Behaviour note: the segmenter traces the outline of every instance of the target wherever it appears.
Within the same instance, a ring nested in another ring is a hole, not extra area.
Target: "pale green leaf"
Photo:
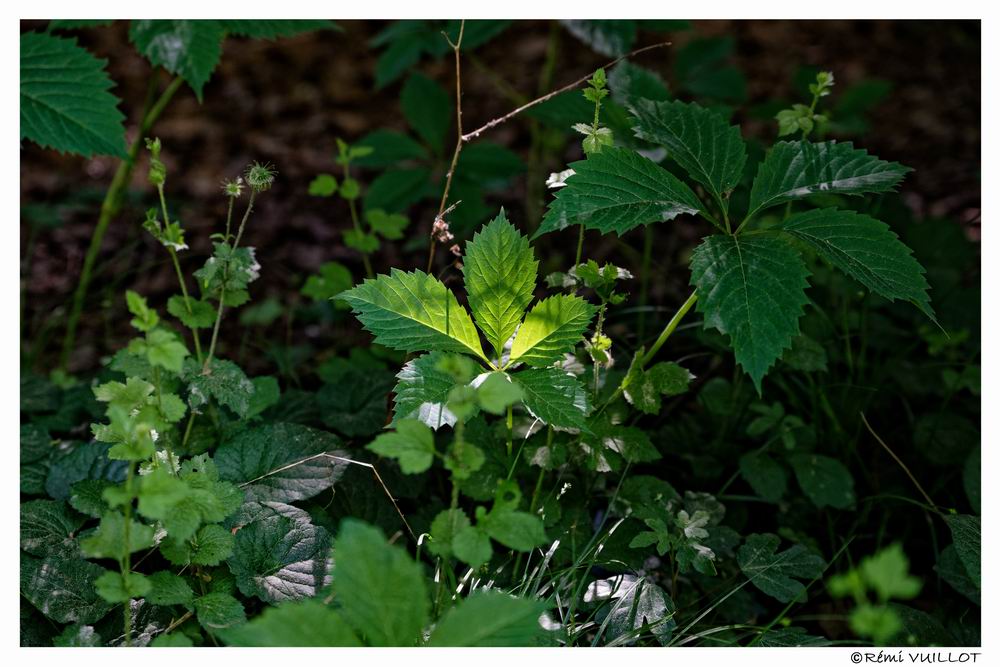
[[[839,143],[835,141],[815,143],[804,141],[791,142],[783,141],[775,144],[760,165],[751,192],[748,218],[768,207],[814,194],[854,194],[891,192],[911,169],[898,163],[883,161],[861,149],[855,149],[850,142]]]
[[[30,32],[20,35],[20,138],[26,138],[44,147],[89,157],[99,155],[125,156],[124,115],[116,108],[120,100],[108,91],[114,85],[104,68],[106,63],[78,45],[76,39],[41,33]]]
[[[353,520],[345,520],[341,524],[334,550],[336,564],[334,572],[335,590],[343,615],[358,633],[372,646],[415,646],[428,617],[429,605],[424,575],[419,567],[402,548],[388,544],[380,530]]]
[[[799,332],[799,319],[808,300],[805,294],[808,273],[798,252],[778,237],[762,235],[719,235],[709,237],[694,251],[691,264],[691,284],[697,288],[699,312],[705,314],[705,328],[714,328],[729,336],[737,361],[751,377],[760,393],[762,378]]]
[[[448,611],[435,627],[428,642],[430,646],[493,647],[523,647],[535,645],[545,632],[539,622],[539,617],[546,607],[541,601],[518,598],[499,591],[478,591]]]
[[[480,230],[466,246],[463,267],[465,286],[473,317],[498,355],[502,353],[504,345],[514,333],[534,295],[538,263],[527,241],[507,219],[505,212],[501,209],[499,215]]]
[[[220,635],[228,646],[259,647],[347,647],[361,646],[360,642],[339,612],[317,599],[308,599],[300,601],[284,603],[274,607],[269,607],[249,622],[221,632]]]
[[[794,215],[781,225],[781,229],[812,248],[832,264],[873,292],[889,300],[901,299],[912,303],[934,320],[934,312],[927,293],[929,286],[924,276],[924,268],[912,257],[912,252],[885,223],[854,211],[825,208]]]
[[[811,580],[820,576],[826,567],[825,561],[798,544],[778,553],[780,538],[772,534],[754,534],[747,537],[746,543],[737,551],[737,560],[742,571],[756,587],[768,595],[784,603],[804,599],[806,587],[798,579]]]
[[[374,334],[376,343],[398,350],[412,352],[431,350],[466,353],[486,360],[477,331],[469,314],[458,302],[454,294],[437,279],[419,270],[406,273],[393,268],[389,276],[381,275],[375,279],[367,279],[361,284],[341,294],[340,298],[348,302],[365,328]]]
[[[565,179],[566,186],[555,190],[555,199],[550,206],[535,236],[577,224],[606,233],[613,232],[620,235],[641,225],[671,220],[682,214],[696,214],[705,209],[693,191],[670,172],[630,149],[609,147],[591,155],[585,160],[569,164],[575,173]]]
[[[206,630],[215,631],[233,627],[245,622],[246,616],[242,603],[230,594],[218,592],[211,592],[195,600],[194,605],[198,621]]]
[[[669,157],[680,165],[693,179],[706,187],[716,200],[724,206],[728,205],[728,195],[739,182],[746,159],[746,149],[738,126],[732,126],[718,113],[695,104],[676,101],[655,102],[641,99],[631,109],[635,122],[635,133],[638,138],[666,147]]]
[[[151,585],[149,592],[144,596],[147,601],[155,605],[188,605],[193,601],[194,591],[184,578],[171,572],[165,570],[149,575],[148,580]]]
[[[416,474],[424,472],[431,466],[435,450],[433,433],[429,427],[420,421],[411,419],[403,419],[395,424],[396,431],[380,434],[367,448],[381,456],[392,458],[397,460],[403,473],[408,474]]]
[[[529,311],[524,321],[518,330],[510,352],[509,364],[523,362],[536,367],[545,367],[563,359],[564,354],[572,352],[576,345],[582,340],[583,334],[596,311],[595,307],[580,297],[560,294],[550,297],[539,302]]]

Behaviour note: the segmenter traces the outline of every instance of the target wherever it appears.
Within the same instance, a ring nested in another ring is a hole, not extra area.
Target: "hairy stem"
[[[203,365],[203,373],[207,373],[209,369],[216,347],[225,304],[225,294],[229,276],[229,263],[224,269],[222,285],[220,291],[218,308],[209,349]],[[256,192],[251,190],[247,207],[240,224],[237,235],[233,243],[232,250],[234,253],[237,249],[245,228],[246,223],[253,209]],[[231,208],[232,202],[229,203]]]

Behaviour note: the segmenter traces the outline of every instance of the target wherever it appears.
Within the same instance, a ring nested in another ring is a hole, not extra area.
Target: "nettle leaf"
[[[477,591],[448,611],[436,625],[428,641],[428,646],[483,647],[521,647],[537,645],[546,633],[538,620],[547,605],[539,600],[517,598],[499,591]]]
[[[929,317],[935,319],[928,292],[929,286],[922,267],[912,255],[911,251],[885,223],[865,215],[846,210],[823,208],[793,215],[780,226],[782,230],[811,247],[822,257],[873,292],[889,300],[902,299],[912,303]]]
[[[511,377],[522,389],[522,404],[532,415],[547,425],[563,428],[586,429],[586,418],[591,409],[586,390],[576,377],[559,368],[544,368],[521,371]]]
[[[149,576],[148,580],[151,585],[150,591],[145,595],[145,599],[153,605],[188,605],[194,600],[194,591],[184,578],[169,571],[159,571]]]
[[[911,169],[898,163],[883,161],[861,149],[855,149],[850,142],[839,143],[835,141],[816,143],[805,141],[788,142],[783,141],[775,144],[760,165],[751,190],[748,218],[768,207],[820,193],[857,195],[865,193],[877,193],[893,191]]]
[[[334,548],[336,561],[334,580],[336,595],[341,605],[342,613],[358,634],[364,636],[371,646],[414,646],[428,618],[429,602],[424,577],[419,565],[413,561],[403,549],[388,544],[380,530],[353,520],[344,520]]]
[[[189,296],[186,300],[183,295],[174,295],[169,298],[167,304],[167,311],[182,322],[185,326],[191,329],[206,329],[213,327],[217,314],[217,308],[210,303]]]
[[[200,528],[190,539],[179,540],[169,536],[160,546],[160,550],[163,556],[174,565],[182,566],[193,565],[216,566],[233,554],[234,546],[233,534],[218,524],[209,524]]]
[[[94,583],[108,571],[97,565],[81,559],[71,551],[51,552],[44,560],[22,555],[20,566],[20,591],[25,598],[47,617],[59,623],[78,623],[87,624],[97,622],[109,612],[112,606],[97,594]]]
[[[623,106],[627,106],[641,99],[646,99],[656,101],[664,101],[671,98],[667,84],[657,72],[624,60],[614,67],[608,75],[608,83],[613,100]]]
[[[746,159],[746,148],[738,126],[732,126],[718,113],[695,104],[676,101],[655,102],[641,99],[631,109],[636,124],[635,133],[638,138],[667,147],[668,156],[680,165],[696,181],[702,184],[722,206],[728,207],[728,195],[739,182]]]
[[[207,374],[202,371],[201,365],[191,360],[186,363],[184,369],[184,379],[189,382],[189,390],[188,401],[193,411],[197,411],[202,406],[206,404],[210,398],[214,398],[218,403],[230,409],[243,419],[249,414],[251,398],[256,387],[239,366],[229,360],[212,359]]]
[[[75,512],[62,502],[47,500],[35,500],[20,504],[20,544],[22,551],[43,557],[53,549],[71,541],[75,533],[83,523],[86,518]]]
[[[395,424],[396,431],[380,434],[367,448],[379,455],[395,459],[399,462],[400,468],[404,474],[416,474],[424,472],[431,466],[435,450],[433,433],[429,427],[418,420],[404,419]]]
[[[596,311],[596,307],[585,300],[574,295],[559,294],[540,301],[530,310],[518,330],[511,349],[509,363],[513,364],[522,362],[534,367],[545,367],[563,359],[564,354],[572,352],[581,339]]]
[[[72,624],[67,626],[65,630],[53,639],[53,646],[65,648],[72,647],[98,647],[104,645],[102,638],[91,625]]]
[[[124,116],[118,109],[119,99],[109,91],[114,84],[104,69],[107,61],[99,59],[78,45],[76,38],[64,38],[50,34],[30,32],[20,35],[20,138],[30,140],[44,147],[84,156],[103,155],[126,157]]]
[[[432,352],[417,357],[406,363],[397,375],[398,381],[394,389],[395,397],[393,426],[403,419],[416,419],[436,430],[444,425],[454,426],[458,417],[446,407],[449,393],[455,385],[455,380],[450,374],[440,369],[440,362],[448,354],[441,352]]]
[[[981,518],[970,515],[946,515],[944,519],[951,531],[953,537],[955,550],[964,566],[969,578],[977,588],[981,588]]]
[[[132,519],[128,519],[120,512],[111,510],[104,513],[97,529],[87,537],[81,541],[80,546],[84,555],[93,558],[104,558],[121,559],[127,554],[151,547],[154,543],[154,532],[152,527]]]
[[[185,79],[201,102],[203,88],[211,76],[221,56],[221,47],[225,32],[220,22],[213,20],[135,19],[130,22],[129,36],[136,49],[155,66],[162,66],[168,71]]]
[[[388,276],[382,274],[375,279],[367,279],[361,284],[341,294],[340,298],[348,302],[366,329],[374,334],[376,343],[395,349],[408,352],[434,350],[469,354],[487,361],[480,342],[479,335],[468,312],[458,302],[454,294],[437,279],[419,270],[407,273],[394,268]]]
[[[439,155],[443,150],[446,134],[451,124],[453,112],[453,101],[446,90],[435,81],[416,71],[407,80],[400,93],[400,102],[403,113],[413,130]]]
[[[714,328],[729,336],[737,361],[751,377],[760,394],[762,378],[799,332],[799,319],[808,300],[805,293],[808,272],[798,252],[778,237],[764,235],[717,235],[706,238],[694,251],[691,264],[691,284],[697,288],[699,312],[705,314],[705,328]]]
[[[805,599],[805,586],[795,579],[811,580],[821,576],[827,564],[821,557],[809,552],[804,546],[798,544],[778,553],[780,538],[772,534],[754,534],[747,537],[746,543],[737,552],[737,560],[742,571],[756,587],[768,595],[784,603]]]
[[[329,582],[330,558],[330,536],[326,530],[307,522],[294,520],[278,514],[267,514],[236,530],[233,554],[227,563],[236,578],[238,587],[244,595],[257,597],[266,602],[273,603],[312,597]]]
[[[325,453],[340,453],[341,440],[333,434],[300,425],[287,423],[273,423],[244,431],[220,446],[215,455],[215,462],[221,478],[240,484],[250,484],[247,490],[250,497],[259,501],[275,501],[284,503],[311,498],[335,484],[343,473],[347,464],[319,455]]]
[[[853,505],[855,501],[853,477],[847,468],[837,460],[825,456],[813,454],[796,454],[789,459],[801,489],[817,508],[829,506],[839,509],[845,509]]]
[[[478,231],[466,245],[463,267],[464,282],[473,317],[498,355],[502,353],[504,345],[514,333],[534,295],[538,263],[527,241],[507,219],[502,208],[497,217]]]
[[[219,633],[228,646],[258,647],[359,647],[361,643],[341,614],[318,599],[308,599],[300,601],[285,603],[268,608],[247,623]]]
[[[648,369],[643,369],[641,362],[646,351],[642,347],[636,354],[622,384],[624,396],[629,403],[646,414],[658,414],[661,409],[663,396],[675,396],[685,393],[694,375],[675,362],[660,362]]]
[[[386,397],[393,387],[393,377],[390,372],[379,369],[367,369],[352,364],[339,369],[329,377],[324,385],[316,395],[316,402],[325,425],[348,437],[367,437],[379,431],[385,424],[387,405]]]
[[[696,214],[704,210],[704,206],[692,190],[671,173],[633,150],[625,148],[606,147],[599,152],[590,154],[587,159],[569,164],[575,173],[566,179],[565,186],[556,190],[554,199],[534,237],[575,224],[598,230],[603,234],[611,232],[621,235],[641,225],[672,220],[682,214]]]
[[[85,443],[75,443],[72,447],[58,453],[49,470],[44,489],[52,498],[64,500],[69,499],[73,485],[84,480],[106,480],[112,482],[121,482],[125,480],[127,464],[123,461],[113,461],[108,458],[109,445],[93,441]]]

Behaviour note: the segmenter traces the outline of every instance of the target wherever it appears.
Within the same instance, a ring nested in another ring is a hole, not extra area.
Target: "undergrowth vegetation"
[[[221,183],[210,257],[189,257],[189,232],[171,210],[169,144],[150,131],[160,111],[154,102],[128,152],[103,64],[56,30],[82,27],[65,21],[22,35],[22,137],[59,150],[122,157],[68,319],[59,363],[48,367],[29,356],[21,374],[21,640],[24,645],[89,646],[684,646],[962,645],[979,643],[980,577],[978,291],[967,286],[975,252],[953,223],[917,221],[898,196],[910,168],[871,154],[849,136],[864,126],[864,104],[838,114],[834,73],[812,70],[800,101],[772,105],[767,141],[752,137],[733,120],[746,95],[743,75],[726,60],[731,44],[695,39],[679,53],[669,77],[636,62],[664,44],[633,50],[639,31],[681,30],[680,22],[568,21],[553,26],[612,61],[559,90],[550,82],[569,78],[548,67],[537,99],[509,92],[514,111],[471,130],[463,125],[463,65],[510,22],[401,21],[377,34],[376,87],[402,79],[400,106],[411,132],[383,129],[338,145],[329,170],[297,186],[303,197],[321,197],[355,263],[327,262],[288,303],[252,302],[262,267],[249,240],[283,167],[255,161]],[[177,286],[161,304],[130,288],[119,296],[135,336],[90,375],[65,372],[103,228],[116,216],[134,165],[147,164],[145,231],[158,246]],[[138,50],[201,96],[226,34],[269,38],[340,27],[327,22],[133,21],[129,36]],[[327,349],[280,348],[270,374],[247,374],[246,338],[282,320],[335,331]],[[688,289],[661,307],[650,300],[656,252],[682,224],[701,230],[679,265],[668,266]],[[482,136],[522,116],[531,119],[530,161]],[[426,58],[453,57],[452,91],[414,69]],[[540,206],[494,206],[521,175]],[[87,70],[63,82],[30,76],[57,61]],[[384,252],[398,245],[415,258],[408,266],[385,267]],[[170,83],[160,99],[166,104],[182,83]],[[88,132],[63,133],[69,118]]]

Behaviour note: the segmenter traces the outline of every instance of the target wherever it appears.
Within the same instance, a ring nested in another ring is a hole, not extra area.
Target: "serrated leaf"
[[[672,220],[682,214],[696,214],[705,208],[691,189],[669,172],[631,149],[607,147],[597,153],[593,153],[585,160],[569,164],[575,173],[565,180],[565,186],[556,190],[555,197],[534,237],[575,224],[598,230],[603,234],[613,232],[620,235],[641,225]]]
[[[399,462],[400,468],[404,474],[416,474],[424,472],[431,466],[435,451],[433,434],[430,428],[420,421],[409,419],[405,419],[396,423],[394,432],[382,433],[366,448],[379,455],[395,459]]]
[[[239,589],[246,596],[255,596],[266,602],[273,603],[312,597],[329,582],[329,570],[330,536],[326,529],[280,515],[264,515],[236,531],[232,557],[227,562],[236,578]]]
[[[221,56],[221,47],[225,32],[220,22],[214,20],[134,19],[130,23],[129,36],[136,49],[155,66],[162,66],[169,72],[182,77],[191,87],[201,102],[203,88],[211,76]]]
[[[97,647],[103,645],[103,641],[100,635],[95,630],[93,626],[89,625],[74,624],[69,626],[53,640],[53,647]]]
[[[502,353],[504,345],[515,331],[534,295],[538,263],[526,239],[507,219],[502,208],[499,215],[477,232],[467,244],[462,268],[466,290],[473,317],[498,355]]]
[[[95,588],[100,596],[108,602],[117,603],[130,603],[132,599],[141,598],[149,592],[151,585],[146,576],[135,572],[118,572],[108,571],[95,581]]]
[[[362,645],[340,613],[317,599],[307,599],[266,608],[261,614],[247,623],[219,633],[227,645],[249,647],[354,647]]]
[[[535,645],[546,632],[539,622],[539,617],[546,608],[545,604],[538,600],[518,598],[499,591],[477,591],[448,611],[437,624],[428,641],[428,646],[479,647],[522,647]]]
[[[20,590],[22,595],[47,617],[59,623],[95,623],[105,616],[112,606],[97,594],[94,585],[97,579],[109,571],[97,565],[81,559],[71,551],[57,551],[42,559],[22,555],[20,567]]]
[[[606,621],[608,640],[631,635],[641,628],[648,626],[661,645],[666,645],[670,640],[676,627],[675,606],[672,600],[663,589],[642,577],[637,577],[630,575],[620,575],[604,580],[600,580],[590,583],[583,600],[593,602],[609,598]]]
[[[574,295],[559,294],[540,301],[530,310],[518,330],[510,351],[509,364],[522,362],[534,367],[545,367],[563,359],[564,354],[571,352],[582,339],[583,334],[596,311],[595,307],[583,299]]]
[[[912,303],[929,317],[935,319],[928,294],[929,286],[924,276],[924,269],[914,258],[911,251],[886,224],[868,216],[847,210],[824,208],[794,215],[781,225],[781,229],[814,249],[829,262],[873,292],[889,300],[902,299]]]
[[[185,377],[189,383],[189,392],[188,401],[193,411],[198,409],[208,402],[209,398],[213,398],[220,404],[230,409],[242,418],[246,417],[250,408],[250,400],[255,390],[253,382],[248,378],[241,368],[231,361],[219,359],[212,359],[207,374],[203,372],[200,364],[189,361],[184,369]]]
[[[92,441],[85,443],[77,443],[67,450],[57,454],[49,470],[45,485],[46,492],[55,499],[69,499],[71,492],[71,487],[78,482],[85,480],[107,480],[113,482],[121,482],[125,480],[127,464],[123,461],[113,461],[108,458],[109,445]]]
[[[393,425],[404,419],[416,419],[436,430],[444,425],[454,426],[458,418],[446,406],[449,393],[455,385],[455,380],[451,375],[439,369],[439,363],[446,353],[440,352],[432,352],[415,358],[405,364],[396,377],[398,381],[394,390],[395,396]]]
[[[739,182],[746,159],[746,149],[738,126],[732,126],[718,113],[695,104],[676,101],[655,102],[641,99],[631,109],[635,122],[635,133],[638,138],[666,147],[669,157],[679,164],[694,180],[704,185],[722,206],[728,207],[728,195]]]
[[[149,592],[144,596],[147,601],[155,605],[188,605],[193,601],[194,591],[184,578],[169,571],[159,571],[147,577],[151,587]]]
[[[699,298],[697,308],[705,317],[705,328],[714,328],[729,336],[737,361],[751,377],[760,394],[762,378],[799,332],[799,319],[808,300],[805,294],[808,273],[798,252],[779,238],[765,235],[717,235],[706,238],[695,250],[691,262],[691,284],[696,287]]]
[[[751,190],[748,218],[768,207],[820,193],[856,195],[866,193],[891,192],[911,169],[898,163],[883,161],[861,149],[855,149],[851,142],[830,141],[819,143],[804,141],[789,142],[783,141],[775,144],[760,165]]]
[[[451,124],[453,113],[453,100],[442,86],[419,72],[414,72],[407,80],[400,93],[400,103],[403,113],[413,130],[439,155],[443,150],[446,134]]]
[[[215,455],[215,462],[221,478],[239,484],[252,483],[248,490],[254,500],[288,502],[310,498],[335,484],[342,474],[347,464],[317,454],[337,453],[342,444],[338,437],[330,433],[295,424],[274,423],[247,430],[220,446]]]
[[[185,326],[191,329],[204,329],[213,327],[217,314],[217,309],[211,303],[190,297],[186,298],[182,295],[174,295],[169,298],[167,304],[167,311],[182,322]]]
[[[586,418],[590,408],[586,390],[576,377],[559,368],[526,369],[513,375],[512,379],[522,387],[522,403],[532,415],[546,424],[563,428],[586,429]]]
[[[970,579],[977,588],[981,588],[981,518],[969,515],[947,515],[943,518],[951,530],[955,549]]]
[[[151,547],[154,543],[154,532],[152,527],[131,519],[126,519],[122,513],[117,511],[108,511],[103,514],[97,530],[80,542],[80,548],[85,555],[92,558],[109,558],[120,560],[127,554]],[[126,543],[126,534],[128,538]]]
[[[658,73],[625,60],[614,67],[608,77],[608,84],[614,101],[623,106],[627,106],[634,103],[640,99],[646,99],[654,101],[663,101],[669,99],[670,95],[667,84]]]
[[[485,379],[476,389],[476,400],[481,408],[490,414],[501,415],[511,406],[519,402],[523,396],[521,386],[512,380],[506,373],[499,372],[487,373]]]
[[[780,538],[772,534],[754,534],[748,536],[745,544],[741,546],[737,554],[737,560],[741,570],[757,588],[773,598],[785,603],[803,599],[805,595],[805,586],[796,579],[811,580],[820,576],[826,567],[825,561],[820,557],[811,553],[801,545],[796,544],[778,553]]]
[[[610,57],[621,56],[630,50],[637,36],[637,25],[635,20],[596,19],[589,20],[573,19],[565,19],[559,21],[569,32],[592,48],[599,54]]]
[[[316,395],[316,403],[322,416],[323,424],[337,431],[347,437],[367,437],[376,433],[384,427],[387,413],[387,397],[393,386],[393,376],[388,372],[381,369],[369,369],[353,365],[349,365],[337,371],[335,378],[331,376]]]
[[[48,500],[35,500],[20,504],[20,546],[22,550],[33,555],[44,556],[53,549],[68,542],[86,519],[72,510],[64,502]]]
[[[348,302],[366,329],[374,334],[376,343],[398,350],[412,352],[432,350],[470,354],[486,361],[477,330],[469,314],[458,302],[454,294],[437,279],[419,270],[407,273],[394,268],[388,276],[382,274],[375,279],[367,279],[361,284],[341,294],[340,298]]]
[[[98,155],[126,156],[124,116],[117,108],[120,100],[108,91],[114,85],[104,68],[107,61],[99,59],[78,45],[75,38],[64,38],[49,34],[30,32],[20,35],[20,139],[26,138],[42,146],[87,157]]]
[[[525,512],[507,509],[499,510],[495,507],[479,524],[489,537],[514,550],[526,552],[547,542],[543,521],[539,516]]]
[[[424,577],[419,566],[400,547],[389,545],[380,530],[353,520],[345,520],[341,526],[334,550],[336,561],[334,573],[335,590],[344,616],[359,635],[364,636],[368,644],[374,646],[414,646],[428,617],[429,605]]]
[[[803,627],[793,627],[773,629],[761,634],[755,646],[776,648],[783,647],[822,646],[830,646],[832,642],[822,637],[809,635]]]
[[[819,508],[829,506],[839,509],[845,509],[853,505],[855,499],[853,478],[847,468],[837,460],[825,456],[813,454],[796,454],[789,459],[799,484],[808,498]]]

